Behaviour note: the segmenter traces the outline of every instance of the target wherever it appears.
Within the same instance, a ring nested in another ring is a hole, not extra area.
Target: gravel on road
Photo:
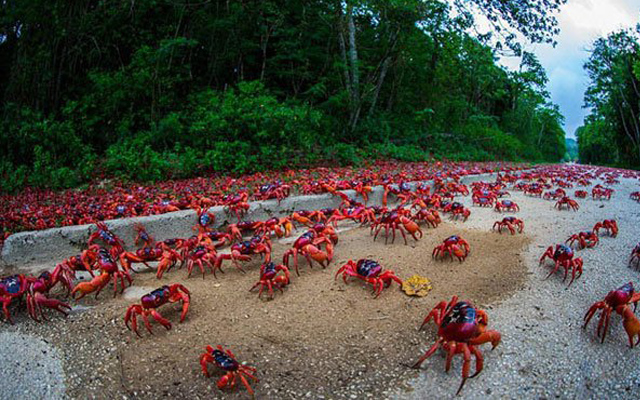
[[[489,328],[502,332],[502,342],[493,352],[490,345],[482,345],[485,361],[483,373],[467,381],[459,399],[509,398],[553,398],[638,399],[640,395],[640,347],[630,348],[620,317],[613,312],[609,332],[603,344],[596,336],[597,316],[590,323],[586,330],[582,329],[584,315],[593,303],[604,299],[607,293],[631,281],[640,291],[640,272],[628,266],[631,251],[640,239],[640,205],[629,198],[630,193],[638,190],[638,180],[621,179],[621,183],[614,186],[615,192],[610,201],[595,201],[590,198],[577,200],[581,208],[577,212],[553,209],[555,202],[526,196],[521,192],[511,192],[512,198],[520,207],[521,212],[505,214],[517,216],[525,222],[525,232],[534,239],[524,257],[528,272],[525,287],[513,296],[496,304],[486,305],[490,320]],[[584,274],[568,288],[560,273],[545,280],[551,263],[539,266],[539,258],[549,246],[564,242],[572,234],[593,229],[594,224],[605,219],[616,219],[621,230],[615,239],[604,235],[595,248],[577,251],[575,255],[584,258]],[[454,398],[461,379],[461,357],[457,355],[449,375],[444,372],[444,356],[437,354],[423,364],[419,374],[409,382],[411,391],[390,391],[390,397],[401,399]],[[471,206],[471,198],[464,198],[464,204],[472,209],[472,215],[463,227],[485,230],[503,216],[493,210]],[[416,360],[433,343],[425,341],[415,352]],[[591,193],[591,187],[566,190],[571,198],[575,190],[584,189]],[[474,268],[470,262],[466,267]]]

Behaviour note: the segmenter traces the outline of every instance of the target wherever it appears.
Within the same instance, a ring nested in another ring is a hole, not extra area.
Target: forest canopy
[[[209,171],[243,172],[331,162],[357,164],[380,157],[422,161],[432,157],[471,160],[508,160],[559,161],[565,153],[563,118],[546,91],[547,75],[534,54],[523,52],[518,39],[551,44],[558,28],[554,13],[567,0],[457,0],[448,2],[416,0],[304,1],[191,1],[186,0],[88,1],[0,0],[0,189],[8,191],[31,185],[59,188],[75,186],[96,177],[113,176],[121,179],[148,180],[184,177]],[[512,72],[496,64],[498,55],[508,51],[521,56],[521,68]],[[482,14],[490,22],[491,32],[475,33],[473,16]]]
[[[640,26],[633,30],[622,30],[596,40],[590,50],[591,54],[584,67],[589,76],[589,85],[585,95],[585,106],[590,108],[590,113],[576,133],[579,144],[579,154],[581,162],[637,168],[640,166],[640,50],[639,36]]]

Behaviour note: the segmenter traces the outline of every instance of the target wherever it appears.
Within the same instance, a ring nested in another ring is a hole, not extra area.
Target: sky
[[[560,106],[561,113],[565,116],[565,130],[568,137],[575,138],[575,130],[582,125],[583,118],[588,114],[588,110],[583,108],[583,96],[588,83],[588,78],[582,67],[589,57],[589,49],[594,40],[609,33],[620,29],[633,27],[640,22],[640,0],[568,0],[557,16],[561,33],[556,37],[557,43],[555,48],[550,45],[526,45],[525,50],[535,53],[546,70],[549,81],[547,87],[550,92],[552,101]],[[512,58],[503,58],[500,62],[509,67],[515,68],[519,64],[519,60]]]

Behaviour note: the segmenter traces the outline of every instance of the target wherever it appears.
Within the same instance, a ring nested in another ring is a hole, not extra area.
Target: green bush
[[[326,157],[328,161],[336,162],[339,166],[354,165],[358,165],[364,161],[359,153],[359,149],[355,145],[343,143],[338,143],[334,145],[326,148]]]
[[[215,171],[229,171],[239,173],[244,173],[251,170],[254,159],[250,154],[250,145],[245,142],[235,141],[233,142],[218,142],[213,144],[211,150],[207,151],[204,157],[206,165]]]
[[[22,165],[17,167],[12,163],[6,160],[0,160],[0,190],[3,192],[12,193],[24,187],[27,181],[29,172],[26,166]]]
[[[107,150],[104,166],[109,173],[121,179],[147,181],[153,181],[165,178],[171,170],[171,163],[163,155],[152,148],[149,138],[149,133],[147,132],[130,139],[125,139],[111,146]]]

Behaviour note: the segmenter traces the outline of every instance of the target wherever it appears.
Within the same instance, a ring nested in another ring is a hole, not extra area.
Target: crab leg
[[[148,318],[148,312],[145,310],[144,309],[141,313],[141,317],[142,317],[144,324],[148,330],[150,334],[154,334],[153,333],[150,322]]]
[[[466,343],[460,343],[457,352],[459,353],[463,353],[463,358],[464,358],[462,370],[463,379],[456,393],[457,396],[462,389],[466,381],[469,376],[470,364],[471,355],[469,347]]]
[[[456,343],[455,341],[451,341],[444,344],[444,347],[447,352],[447,355],[445,365],[445,372],[449,372],[454,355],[457,353],[458,348],[458,344],[462,345],[462,343]]]
[[[416,369],[420,368],[421,364],[427,359],[434,354],[441,345],[445,339],[441,338],[434,343],[434,345],[411,367],[415,369]]]
[[[171,323],[166,319],[161,316],[156,310],[152,309],[151,311],[150,309],[150,313],[158,323],[162,324],[167,330],[171,330]]]
[[[468,378],[473,378],[479,374],[483,369],[483,362],[484,362],[482,354],[475,346],[470,344],[469,348],[471,352],[476,358],[476,372]]]
[[[253,397],[254,393],[251,387],[245,377],[244,377],[242,372],[240,373],[239,373],[241,381],[246,388],[249,394]],[[234,377],[234,386],[235,384],[235,375]],[[252,376],[248,374],[246,374],[249,376]]]
[[[616,310],[623,318],[623,325],[629,339],[629,343],[631,348],[640,343],[640,322],[635,315],[633,311],[631,311],[630,307],[625,305],[619,306]],[[633,341],[635,336],[638,336],[638,339],[634,345]]]
[[[585,329],[589,322],[598,310],[604,307],[604,302],[598,302],[593,305],[590,308],[585,315],[583,319],[585,322],[583,326],[583,329]]]

